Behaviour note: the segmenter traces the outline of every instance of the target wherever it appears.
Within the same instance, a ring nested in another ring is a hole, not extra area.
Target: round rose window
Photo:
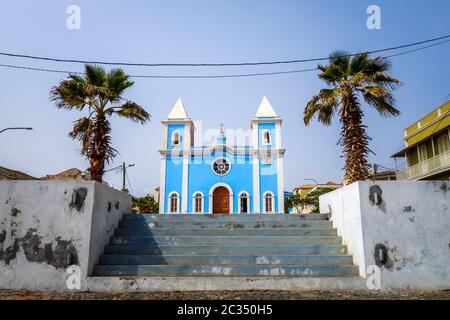
[[[225,175],[230,171],[231,165],[229,160],[224,158],[220,158],[218,159],[217,159],[213,162],[212,167],[213,171],[218,175]]]

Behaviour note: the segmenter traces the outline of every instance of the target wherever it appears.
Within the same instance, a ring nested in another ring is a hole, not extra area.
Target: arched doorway
[[[212,199],[213,197],[213,213],[226,213],[226,214],[230,213],[230,193],[228,189],[226,187],[222,186],[218,186],[218,187],[214,189]]]

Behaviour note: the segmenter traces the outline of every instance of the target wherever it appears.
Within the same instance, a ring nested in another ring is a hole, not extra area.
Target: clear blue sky
[[[367,1],[363,0],[333,1],[224,1],[79,1],[26,1],[16,0],[3,3],[0,12],[0,51],[67,58],[129,61],[136,62],[229,62],[296,59],[324,56],[337,49],[355,51],[375,49],[422,40],[450,33],[450,2],[446,0],[420,1]],[[161,119],[165,118],[178,97],[182,97],[190,116],[195,120],[203,120],[203,127],[217,127],[222,120],[227,128],[248,128],[250,119],[254,114],[263,95],[267,95],[283,120],[283,141],[287,150],[285,163],[287,191],[304,182],[303,178],[313,178],[323,182],[342,179],[343,160],[336,142],[340,131],[338,121],[328,128],[316,123],[306,129],[301,119],[306,101],[323,86],[314,72],[310,73],[254,78],[206,80],[189,80],[139,79],[126,96],[144,106],[152,115],[152,123],[142,126],[120,119],[112,119],[113,143],[120,152],[111,167],[125,161],[137,164],[128,171],[135,194],[150,192],[159,182],[159,150],[161,143]],[[88,163],[78,154],[79,144],[67,137],[73,122],[82,114],[56,109],[49,99],[49,91],[64,75],[15,70],[0,68],[0,128],[14,126],[33,126],[33,131],[6,132],[0,135],[0,165],[26,172],[34,176],[56,173],[71,167],[86,168]],[[377,155],[370,160],[389,167],[395,166],[389,155],[403,147],[402,134],[404,128],[419,117],[442,103],[450,91],[450,44],[393,59],[393,74],[405,83],[395,94],[401,114],[399,118],[381,119],[372,109],[366,108],[365,123],[372,138],[371,147]],[[203,69],[125,68],[129,74],[192,74],[262,72],[312,67],[316,64],[289,66]],[[82,71],[82,65],[42,62],[0,57],[0,63],[5,63]],[[366,26],[366,7],[374,3],[381,7],[382,30],[368,30]],[[67,30],[66,25],[66,8],[72,4],[80,5],[81,13],[81,30]],[[108,173],[104,178],[116,187],[120,186],[120,174]]]

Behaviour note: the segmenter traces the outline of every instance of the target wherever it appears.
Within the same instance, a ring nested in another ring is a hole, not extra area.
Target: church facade
[[[251,120],[251,142],[247,145],[229,145],[222,127],[215,143],[207,146],[198,146],[194,144],[194,123],[188,115],[182,101],[178,100],[166,119],[162,120],[161,179],[160,184],[160,213],[172,214],[183,213],[196,214],[221,213],[235,214],[258,213],[284,213],[284,190],[283,159],[285,151],[282,146],[281,133],[282,120],[275,112],[268,99],[264,97],[255,115]]]

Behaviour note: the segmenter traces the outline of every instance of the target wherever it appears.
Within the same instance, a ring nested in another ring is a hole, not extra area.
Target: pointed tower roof
[[[256,113],[255,117],[259,118],[260,117],[277,117],[277,115],[267,97],[265,96],[264,96]]]
[[[188,119],[189,117],[187,114],[186,110],[182,101],[181,98],[179,98],[173,107],[169,114],[167,118],[170,119]]]

